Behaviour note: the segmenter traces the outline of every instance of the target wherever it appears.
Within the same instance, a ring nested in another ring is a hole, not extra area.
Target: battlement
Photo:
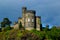
[[[35,15],[36,11],[34,10],[27,10],[26,13],[34,13]]]

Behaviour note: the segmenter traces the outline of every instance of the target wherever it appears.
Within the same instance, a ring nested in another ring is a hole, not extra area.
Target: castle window
[[[34,19],[32,19],[32,22],[34,22]]]
[[[28,18],[28,22],[30,22],[30,18]]]

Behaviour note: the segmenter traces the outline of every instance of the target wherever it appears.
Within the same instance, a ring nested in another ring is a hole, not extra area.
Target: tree
[[[4,18],[2,22],[1,23],[1,27],[5,27],[10,26],[11,22],[8,18]]]
[[[5,23],[3,22],[1,22],[1,27],[5,27]]]
[[[1,21],[1,25],[2,31],[9,30],[12,28],[10,26],[11,22],[8,18],[4,18],[2,22]]]
[[[49,25],[46,25],[45,31],[49,31]]]
[[[57,30],[56,26],[52,26],[51,30],[53,31]]]
[[[19,25],[19,29],[23,28],[22,27],[22,23],[20,21]]]

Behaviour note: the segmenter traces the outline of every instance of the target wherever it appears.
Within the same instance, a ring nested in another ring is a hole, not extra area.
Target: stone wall
[[[40,30],[41,18],[42,17],[36,16],[36,30]]]
[[[13,27],[15,28],[13,29],[19,29],[19,24],[15,24]]]
[[[27,11],[25,15],[26,16],[25,21],[25,29],[27,29],[31,30],[34,29],[35,24],[34,26],[35,20],[35,13],[32,11]],[[31,29],[29,29],[29,28],[30,28]]]

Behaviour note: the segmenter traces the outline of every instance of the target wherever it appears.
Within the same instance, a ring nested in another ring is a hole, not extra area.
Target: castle
[[[27,30],[33,30],[31,29],[41,30],[41,26],[42,28],[41,23],[41,17],[40,16],[36,16],[36,11],[34,10],[27,10],[27,8],[26,7],[22,7],[22,18],[20,17],[18,18],[18,22],[14,24],[14,29],[19,29],[19,23],[21,22],[23,27]]]

